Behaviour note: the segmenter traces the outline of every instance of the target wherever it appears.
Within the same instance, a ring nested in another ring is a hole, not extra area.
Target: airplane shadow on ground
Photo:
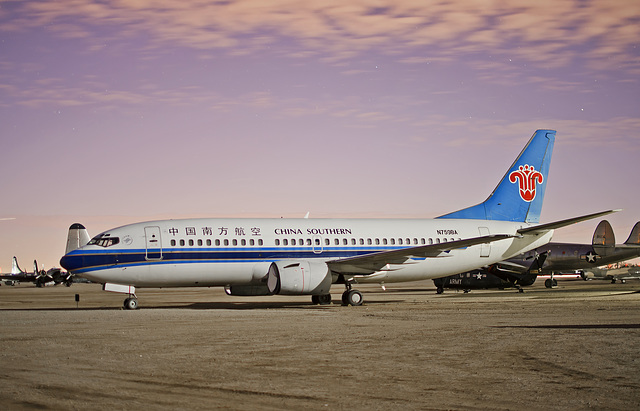
[[[173,302],[165,304],[141,305],[138,310],[165,310],[172,309],[195,310],[249,310],[272,309],[299,309],[312,310],[323,309],[333,307],[348,307],[354,309],[360,308],[358,307],[343,306],[339,301],[335,301],[329,305],[317,305],[310,302],[225,302],[197,302],[193,303],[183,302]],[[56,307],[48,308],[44,307],[32,308],[0,308],[0,312],[5,311],[91,311],[114,310],[125,310],[120,306],[96,307]],[[386,300],[384,301],[370,301],[366,302],[361,306],[395,303],[401,303],[405,300]]]
[[[640,328],[640,324],[565,324],[561,325],[546,325],[526,326],[527,325],[520,326],[492,326],[492,328],[517,328],[540,329],[636,329]]]

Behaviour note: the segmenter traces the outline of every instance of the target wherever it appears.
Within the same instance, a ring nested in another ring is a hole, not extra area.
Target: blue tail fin
[[[489,197],[483,203],[438,217],[439,218],[496,220],[535,223],[539,222],[547,181],[556,132],[552,130],[537,130],[518,157]]]

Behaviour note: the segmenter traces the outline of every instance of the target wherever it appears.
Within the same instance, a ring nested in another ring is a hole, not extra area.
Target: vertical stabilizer
[[[17,258],[14,256],[12,260],[12,267],[11,274],[20,274],[25,273],[20,268],[17,261]]]
[[[610,224],[607,220],[602,220],[598,225],[594,233],[592,241],[592,246],[602,246],[611,247],[615,246],[615,238],[613,230]]]
[[[640,245],[640,222],[637,222],[634,226],[628,238],[625,242],[625,244],[632,245]]]
[[[438,218],[475,219],[509,221],[535,223],[539,222],[547,181],[556,132],[552,130],[537,130],[491,194],[483,203],[448,214],[444,215]]]
[[[65,254],[67,254],[71,251],[75,250],[87,244],[90,240],[88,232],[83,225],[78,223],[75,223],[69,227],[67,242]]]

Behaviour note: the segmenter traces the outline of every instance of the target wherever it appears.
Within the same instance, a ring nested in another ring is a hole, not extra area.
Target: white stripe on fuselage
[[[477,237],[487,234],[485,228],[492,234],[504,234],[515,235],[518,229],[530,226],[524,223],[484,220],[430,219],[188,219],[154,221],[132,224],[103,232],[119,239],[118,243],[109,247],[88,244],[72,253],[85,256],[100,255],[123,255],[145,252],[149,240],[145,235],[145,227],[158,227],[160,235],[158,241],[150,244],[161,244],[162,258],[157,250],[149,254],[149,259],[127,264],[118,260],[114,264],[79,270],[78,274],[95,282],[125,284],[143,287],[214,286],[237,285],[257,283],[265,275],[271,262],[277,260],[297,261],[312,259],[326,261],[354,255],[410,247],[439,242]],[[356,276],[358,282],[398,282],[437,278],[470,270],[504,260],[547,243],[553,235],[551,230],[543,235],[513,238],[451,251],[434,258],[409,260],[404,264],[391,265],[370,276]],[[187,260],[175,259],[189,252],[197,257]],[[207,260],[201,260],[196,256],[211,252]]]

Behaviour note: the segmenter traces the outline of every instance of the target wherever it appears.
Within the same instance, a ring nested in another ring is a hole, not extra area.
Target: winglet
[[[539,222],[548,177],[551,158],[555,140],[556,130],[537,130],[491,194],[483,203],[438,217],[438,218],[461,219],[472,219],[495,220],[534,223]]]

